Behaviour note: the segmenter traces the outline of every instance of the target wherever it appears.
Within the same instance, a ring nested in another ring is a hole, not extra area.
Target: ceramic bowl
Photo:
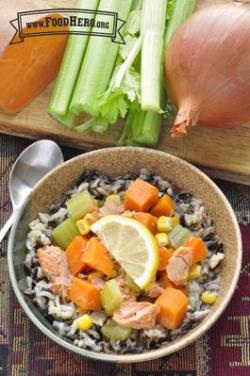
[[[126,148],[113,148],[95,151],[81,155],[68,161],[54,170],[38,184],[25,204],[11,231],[8,249],[8,262],[11,281],[16,295],[23,309],[34,324],[46,335],[58,344],[69,350],[81,355],[100,360],[126,363],[146,361],[168,355],[179,350],[194,341],[203,334],[216,322],[227,306],[235,290],[240,271],[242,255],[242,249],[241,236],[235,215],[228,201],[218,187],[203,173],[188,163],[169,154],[149,149],[124,147]],[[113,175],[138,172],[141,168],[145,168],[177,185],[181,189],[191,192],[198,198],[202,199],[215,221],[217,232],[224,245],[225,258],[222,264],[220,290],[216,304],[212,308],[208,316],[186,334],[165,346],[155,350],[146,351],[140,354],[127,354],[123,355],[115,354],[95,353],[75,346],[67,340],[58,336],[52,326],[32,303],[28,296],[24,295],[20,286],[25,283],[25,273],[23,264],[26,254],[25,243],[28,230],[28,223],[37,216],[40,211],[44,212],[68,190],[74,184],[86,169],[95,169],[106,174]]]

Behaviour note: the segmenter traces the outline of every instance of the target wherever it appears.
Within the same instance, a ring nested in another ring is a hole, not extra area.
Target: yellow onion
[[[165,56],[165,75],[168,93],[179,110],[171,132],[173,137],[180,137],[186,134],[189,127],[194,126],[198,123],[211,127],[218,127],[222,128],[238,126],[250,120],[250,5],[228,4],[211,6],[197,12],[178,29],[171,40]]]

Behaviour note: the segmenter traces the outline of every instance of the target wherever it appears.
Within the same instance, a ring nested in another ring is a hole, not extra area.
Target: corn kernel
[[[79,330],[83,331],[87,331],[93,324],[93,320],[90,315],[86,314],[84,314],[84,315],[80,317],[77,321],[77,325]]]
[[[202,293],[201,299],[203,303],[212,305],[216,302],[217,298],[217,293],[213,292],[206,291]]]
[[[168,235],[165,233],[159,233],[155,235],[156,240],[159,246],[159,247],[163,247],[168,245]]]
[[[82,220],[77,221],[77,226],[79,230],[81,235],[85,235],[89,233],[90,232],[90,228],[89,223],[84,219],[80,219]]]
[[[157,230],[161,233],[169,232],[171,231],[173,227],[171,218],[164,216],[160,216],[157,222]]]
[[[189,272],[188,279],[191,280],[199,278],[201,275],[201,265],[195,264],[190,267]]]
[[[175,226],[179,224],[180,224],[180,220],[177,216],[173,216],[171,219],[173,227],[174,226]]]

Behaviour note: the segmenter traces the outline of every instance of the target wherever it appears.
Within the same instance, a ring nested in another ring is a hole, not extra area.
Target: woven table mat
[[[170,356],[157,360],[139,364],[125,365],[118,365],[89,360],[62,349],[44,335],[29,321],[19,305],[12,290],[9,279],[6,260],[7,244],[6,239],[0,246],[0,376],[96,376],[100,375],[105,376],[164,376],[234,376],[250,376],[250,233],[250,188],[221,181],[216,181],[231,203],[236,213],[241,229],[244,248],[244,254],[240,280],[233,298],[222,318],[205,334],[193,344]],[[13,163],[20,153],[30,142],[26,140],[0,135],[0,228],[4,224],[10,214],[11,206],[8,191],[8,176]],[[64,154],[66,159],[76,155],[76,151],[64,148]]]

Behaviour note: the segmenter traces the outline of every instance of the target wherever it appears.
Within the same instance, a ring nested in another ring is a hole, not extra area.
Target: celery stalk
[[[64,56],[58,76],[52,96],[50,100],[49,109],[49,114],[66,125],[67,126],[71,126],[72,121],[65,121],[65,115],[73,119],[74,118],[72,114],[68,113],[68,108],[73,92],[82,62],[85,51],[90,37],[86,35],[70,35],[68,41]],[[90,9],[94,11],[97,9],[99,0],[79,0],[77,6],[80,9]],[[90,31],[92,27],[88,27],[85,31]]]
[[[179,26],[192,14],[196,6],[197,2],[197,0],[175,0],[174,5],[173,12],[168,24],[165,37],[165,45],[167,46],[174,33]]]
[[[141,111],[137,111],[144,114],[144,117],[142,117],[143,121],[141,125],[141,127],[139,122],[133,124],[133,141],[139,144],[149,146],[153,146],[157,145],[158,142],[161,129],[162,118],[161,114],[150,111],[145,112]]]
[[[122,81],[124,78],[127,72],[133,63],[135,59],[138,55],[141,49],[142,42],[142,38],[140,36],[136,42],[129,54],[127,58],[121,66],[110,85],[110,88],[114,90],[119,88],[121,85]]]
[[[145,117],[145,121],[143,125],[139,126],[139,131],[136,133],[132,133],[135,135],[134,142],[149,146],[153,146],[157,144],[159,137],[161,128],[162,118],[159,113],[155,113],[149,111]],[[165,35],[164,42],[166,48],[170,40],[176,30],[193,12],[197,4],[197,0],[175,0],[174,5],[173,12],[168,23]],[[162,63],[161,72],[161,78],[160,83],[161,99],[162,103],[166,102],[164,90],[163,69],[163,65]]]
[[[87,112],[93,116],[97,116],[99,112],[99,103],[98,98],[104,93],[108,86],[113,71],[119,48],[119,44],[115,43],[108,38],[91,36],[89,42],[81,69],[70,106],[70,110],[76,114],[83,112]],[[101,10],[116,12],[119,18],[125,21],[127,20],[133,1],[131,0],[122,1],[114,0],[100,0],[98,9]],[[101,19],[102,15],[97,15],[96,20]]]
[[[167,12],[167,0],[143,0],[142,19],[142,23],[141,32],[143,41],[142,42],[141,76],[141,86],[142,96],[141,101],[142,109],[146,111],[147,110],[155,112],[159,112],[161,108],[161,75],[162,71],[161,69],[164,41],[164,36]]]
[[[130,110],[127,116],[125,123],[124,123],[122,132],[120,137],[117,143],[117,146],[122,146],[126,145],[129,134],[132,127],[134,116],[136,111]]]

